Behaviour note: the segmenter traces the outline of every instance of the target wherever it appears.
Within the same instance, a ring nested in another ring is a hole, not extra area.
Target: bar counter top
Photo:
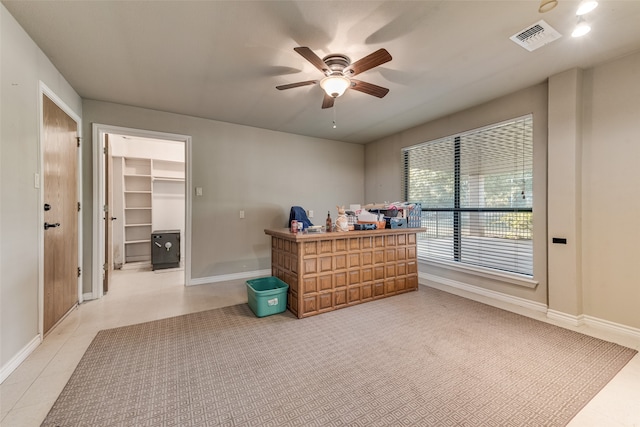
[[[304,232],[292,233],[289,228],[283,228],[279,229],[264,229],[265,234],[297,242],[311,240],[342,239],[346,238],[382,235],[394,235],[400,233],[404,233],[408,232],[413,233],[420,233],[426,231],[426,228],[409,228],[387,229],[365,230],[354,230],[346,232]]]
[[[271,239],[271,257],[272,275],[288,283],[287,308],[299,318],[311,316],[411,291],[418,290],[417,253],[417,233],[425,232],[425,228],[406,228],[371,230],[357,230],[345,232],[332,232],[292,233],[288,228],[263,230]]]

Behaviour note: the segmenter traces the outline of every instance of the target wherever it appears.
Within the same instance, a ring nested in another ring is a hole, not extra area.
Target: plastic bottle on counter
[[[331,232],[332,230],[332,220],[330,215],[330,211],[328,211],[328,215],[326,221],[326,232]]]

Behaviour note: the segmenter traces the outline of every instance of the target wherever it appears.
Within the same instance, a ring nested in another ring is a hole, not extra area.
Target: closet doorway
[[[98,182],[99,192],[95,221],[98,227],[97,251],[100,255],[94,271],[93,298],[99,298],[108,292],[110,279],[114,270],[146,271],[163,272],[178,269],[184,270],[185,284],[189,284],[189,253],[190,219],[189,168],[189,156],[190,138],[185,136],[99,125],[94,125],[94,137],[102,147],[97,169],[101,169]],[[171,238],[171,243],[163,242],[162,250],[154,251],[153,244],[158,236]]]

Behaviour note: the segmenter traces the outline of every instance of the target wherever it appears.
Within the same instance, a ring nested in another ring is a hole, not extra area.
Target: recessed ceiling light
[[[591,28],[589,24],[581,17],[578,21],[578,23],[572,33],[572,37],[580,37],[585,35],[591,31]]]
[[[579,5],[577,10],[576,15],[580,16],[590,12],[595,9],[598,5],[598,2],[594,0],[583,0]]]

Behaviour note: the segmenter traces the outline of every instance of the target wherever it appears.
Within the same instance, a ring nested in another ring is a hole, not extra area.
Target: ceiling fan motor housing
[[[348,56],[341,54],[332,54],[325,56],[322,60],[329,68],[332,71],[326,75],[337,75],[335,74],[343,75],[343,70],[351,64],[351,60]]]

